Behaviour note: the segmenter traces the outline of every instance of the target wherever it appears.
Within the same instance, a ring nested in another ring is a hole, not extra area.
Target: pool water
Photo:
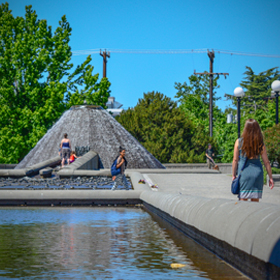
[[[145,279],[238,279],[246,279],[243,275],[225,263],[217,257],[175,229],[167,223],[157,219],[141,209],[131,208],[0,208],[0,279]],[[173,269],[169,266],[173,263],[185,264],[183,268]]]

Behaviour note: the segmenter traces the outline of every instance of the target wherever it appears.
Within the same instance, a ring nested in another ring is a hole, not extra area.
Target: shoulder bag
[[[239,194],[239,190],[240,188],[239,183],[242,171],[243,171],[245,167],[247,162],[247,157],[242,168],[241,169],[240,173],[237,178],[234,179],[231,184],[231,190],[232,194],[236,195]]]

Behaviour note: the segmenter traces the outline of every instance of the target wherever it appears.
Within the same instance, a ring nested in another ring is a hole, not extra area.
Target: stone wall
[[[254,279],[279,279],[280,273],[280,206],[271,204],[240,202],[224,199],[214,199],[170,193],[143,191],[140,196],[146,208],[169,222],[199,243],[241,271]]]

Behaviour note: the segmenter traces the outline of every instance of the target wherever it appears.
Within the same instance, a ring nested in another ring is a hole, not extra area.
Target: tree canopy
[[[280,140],[280,124],[277,124],[265,130],[264,134],[265,138],[265,143],[267,151],[268,157],[272,165],[276,160],[280,165],[280,144],[279,146]]]
[[[73,105],[83,104],[84,99],[90,104],[105,105],[109,95],[109,82],[105,77],[98,83],[98,74],[92,75],[93,67],[90,63],[92,58],[88,56],[85,62],[74,70],[71,61],[72,52],[69,43],[72,29],[65,16],[61,18],[56,29],[52,31],[46,20],[40,20],[31,6],[27,6],[25,17],[14,17],[7,3],[0,5],[0,124],[0,162],[7,163],[16,163],[35,145],[66,109]]]
[[[207,138],[199,138],[194,132],[195,127],[192,121],[188,118],[186,118],[185,113],[176,105],[178,104],[161,93],[157,92],[150,92],[145,94],[142,99],[140,99],[135,107],[121,113],[121,115],[116,118],[141,144],[159,160],[164,163],[187,162],[196,162],[205,158],[205,141],[210,140]],[[201,153],[199,154],[202,145],[204,153],[201,159]]]

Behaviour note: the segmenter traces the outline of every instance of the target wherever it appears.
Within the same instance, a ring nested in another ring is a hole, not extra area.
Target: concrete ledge
[[[32,171],[32,175],[34,175],[39,174],[39,170],[48,167],[53,167],[59,164],[60,164],[61,160],[60,156],[56,156],[58,157],[55,157],[45,161],[39,163],[31,166],[26,169],[29,169],[31,173]],[[20,170],[19,168],[18,170]]]
[[[111,176],[111,171],[108,169],[92,170],[80,170],[68,169],[64,168],[57,173],[58,174],[60,178],[75,177],[80,177],[87,176],[85,177],[100,176]]]
[[[44,178],[47,178],[52,176],[52,173],[53,169],[49,167],[42,169],[39,171],[40,176]]]
[[[5,169],[1,170],[0,168],[0,177],[20,177],[37,175],[41,169],[51,166],[53,167],[59,164],[60,164],[61,159],[60,156],[56,156],[58,157],[55,157],[37,164],[28,167],[24,169]]]
[[[32,174],[32,173],[33,172],[28,169],[0,169],[0,177],[21,177],[28,176]]]
[[[149,188],[148,184],[138,184],[139,180],[145,180],[145,179],[141,173],[137,172],[132,172],[129,174],[130,180],[131,178],[131,183],[135,191],[143,192],[144,191],[151,191],[150,186]]]
[[[207,164],[205,163],[193,163],[195,164],[181,163],[176,164],[171,163],[167,163],[163,165],[168,169],[204,169],[208,169]],[[218,167],[219,165],[219,170],[221,173],[230,174],[232,173],[232,164],[230,163],[217,163]]]
[[[272,174],[273,179],[274,183],[274,187],[280,187],[280,174]],[[266,183],[268,186],[269,184],[269,177],[267,174]]]
[[[71,164],[64,167],[63,170],[65,169],[78,170],[97,170],[99,169],[98,165],[99,157],[97,153],[93,151],[89,151],[89,152],[85,154],[85,155],[78,159],[77,159],[72,163]]]
[[[125,172],[126,176],[132,177],[131,176],[131,174],[135,173],[146,174],[172,174],[176,173],[199,174],[220,174],[219,172],[215,170],[203,169],[199,170],[195,169],[191,170],[181,169],[174,170],[174,169],[127,169]],[[57,173],[60,177],[61,178],[71,177],[86,176],[90,177],[93,176],[111,176],[111,172],[110,169],[90,170],[79,170],[71,168],[67,168],[65,167]]]
[[[245,202],[239,202],[223,199],[214,199],[188,196],[168,193],[147,191],[142,193],[140,197],[146,207],[164,218],[201,244],[249,276],[258,279],[279,279],[280,275],[280,206],[269,204]],[[260,275],[265,275],[265,277],[260,277]]]
[[[138,172],[146,174],[174,174],[178,173],[189,174],[193,173],[198,174],[220,174],[220,172],[216,170],[204,169],[189,169],[183,168],[173,169],[169,168],[171,169],[128,169],[127,168],[126,173]]]
[[[73,190],[1,190],[0,206],[18,206],[22,205],[26,206],[63,205],[103,205],[114,204],[121,205],[141,203],[140,198],[140,191],[128,190],[130,191],[122,190],[111,191],[107,190],[79,190],[75,189]]]
[[[14,169],[17,165],[18,164],[0,164],[0,169]]]

